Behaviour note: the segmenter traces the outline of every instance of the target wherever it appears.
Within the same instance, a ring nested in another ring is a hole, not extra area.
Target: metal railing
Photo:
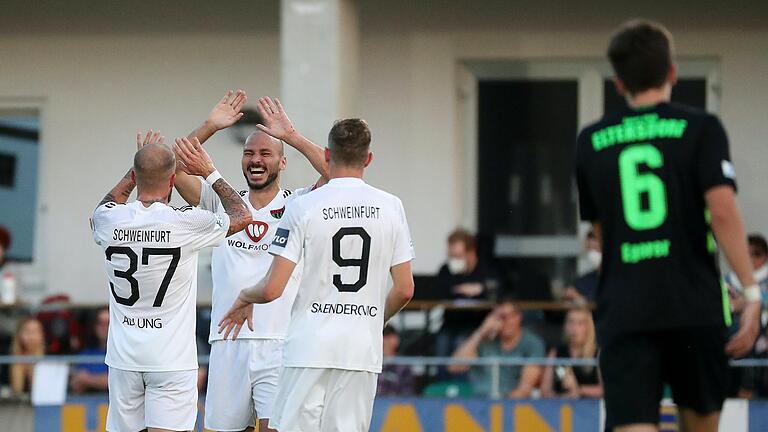
[[[497,399],[501,397],[500,388],[501,367],[524,366],[528,365],[549,366],[590,366],[597,367],[598,363],[596,359],[542,358],[513,358],[491,357],[472,359],[459,359],[451,357],[398,356],[384,358],[384,365],[403,365],[415,367],[425,367],[458,365],[474,367],[486,367],[490,368],[491,387],[490,398]],[[98,355],[50,355],[48,356],[0,356],[0,365],[20,363],[31,364],[43,362],[50,363],[85,364],[104,364],[104,356]],[[741,359],[729,361],[730,367],[768,367],[768,359]],[[198,356],[199,365],[208,365],[209,355]]]

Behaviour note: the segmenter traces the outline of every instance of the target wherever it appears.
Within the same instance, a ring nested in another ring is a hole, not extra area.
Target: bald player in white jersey
[[[223,238],[239,231],[251,222],[251,216],[237,194],[216,171],[206,179],[221,199],[223,211],[217,213],[200,209],[177,210],[168,205],[175,179],[176,160],[172,149],[162,143],[162,136],[149,132],[143,141],[137,137],[139,149],[135,155],[133,168],[104,198],[94,211],[91,222],[95,242],[104,249],[105,265],[111,293],[109,302],[110,320],[106,359],[109,370],[109,405],[106,430],[116,432],[192,430],[197,416],[197,356],[195,340],[195,327],[198,253],[200,249],[219,243]],[[213,167],[202,149],[189,146],[186,168],[194,173],[201,173],[199,166]],[[135,186],[138,190],[136,201],[125,204]]]
[[[234,341],[224,341],[216,326],[242,289],[249,287],[267,273],[274,259],[268,250],[284,212],[294,198],[309,192],[313,186],[293,191],[281,189],[279,182],[281,171],[287,167],[281,139],[299,150],[322,175],[314,187],[327,183],[328,170],[323,149],[301,136],[293,127],[279,101],[266,97],[260,99],[257,107],[263,124],[259,125],[260,130],[250,135],[244,143],[241,167],[249,190],[239,192],[253,219],[245,230],[222,241],[212,251],[212,274],[213,284],[210,341],[211,345],[204,423],[206,429],[218,431],[233,431],[252,430],[258,416],[260,432],[267,431],[283,357],[283,343],[290,319],[291,310],[301,274],[300,268],[293,275],[283,297],[269,304],[253,306],[254,314],[259,317],[252,329],[244,329]],[[241,116],[240,110],[246,97],[243,91],[229,93],[216,105],[203,125],[191,133],[193,137],[205,141],[215,132],[233,125]],[[217,196],[203,180],[179,173],[176,187],[187,203],[216,212],[221,205]]]
[[[284,368],[281,374],[270,427],[282,432],[342,431],[347,432],[367,431],[370,425],[377,376],[382,366],[382,331],[385,323],[412,298],[414,286],[411,268],[413,250],[403,205],[397,197],[366,184],[362,179],[364,170],[373,159],[369,149],[371,137],[366,123],[358,118],[338,121],[330,131],[325,158],[329,160],[331,179],[327,185],[296,199],[288,209],[270,247],[275,258],[268,275],[253,287],[242,291],[231,309],[220,323],[220,330],[225,336],[261,318],[254,314],[250,303],[269,303],[281,297],[296,265],[303,260],[303,277],[299,287],[285,344]],[[390,274],[394,285],[387,286]]]

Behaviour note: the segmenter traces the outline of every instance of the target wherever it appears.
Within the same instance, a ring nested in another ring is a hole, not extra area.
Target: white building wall
[[[253,97],[279,94],[279,36],[276,29],[259,33],[223,34],[210,29],[196,33],[98,34],[36,33],[0,34],[0,107],[33,104],[43,108],[36,265],[27,281],[50,292],[67,292],[80,303],[103,303],[107,299],[99,249],[91,241],[87,220],[92,208],[129,168],[136,131],[148,128],[160,128],[168,138],[185,134],[206,116],[208,109],[228,87],[243,87]],[[563,29],[521,27],[463,30],[453,20],[446,24],[433,20],[427,27],[402,21],[390,32],[379,23],[385,18],[371,18],[369,2],[361,10],[359,114],[370,122],[373,131],[375,160],[366,176],[370,183],[401,196],[406,207],[417,250],[416,272],[433,273],[444,257],[444,239],[452,228],[467,221],[476,203],[470,202],[465,185],[468,165],[460,121],[466,120],[459,109],[457,65],[464,59],[602,58],[611,28],[586,21],[566,24]],[[751,27],[744,30],[704,30],[672,25],[680,56],[713,56],[721,61],[722,90],[720,112],[731,137],[734,157],[741,180],[741,202],[749,230],[768,233],[768,205],[764,199],[768,160],[766,148],[768,100],[768,31]],[[227,133],[214,138],[208,147],[221,172],[236,185],[242,185],[239,163],[240,148]],[[283,186],[298,187],[311,169],[295,152],[291,152]],[[201,302],[206,300],[206,286],[201,285]],[[325,136],[309,137],[324,145]],[[615,24],[624,18],[616,12]]]

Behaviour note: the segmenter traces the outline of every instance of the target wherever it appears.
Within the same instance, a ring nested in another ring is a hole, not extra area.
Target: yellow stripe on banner
[[[97,432],[101,432],[106,431],[106,422],[108,410],[108,404],[100,404],[98,408],[98,419]]]
[[[573,414],[572,409],[570,405],[563,404],[560,409],[560,432],[572,432],[573,422],[573,418],[572,420]]]
[[[677,432],[678,430],[678,424],[673,422],[663,422],[659,424],[660,428],[660,432]]]
[[[549,432],[554,432],[553,430],[531,405],[527,404],[519,404],[514,407],[514,419],[515,431],[526,431]]]
[[[503,432],[503,406],[500,404],[494,404],[491,408],[491,432]]]
[[[61,411],[61,432],[87,432],[86,421],[86,407],[83,405],[67,404],[62,406]]]

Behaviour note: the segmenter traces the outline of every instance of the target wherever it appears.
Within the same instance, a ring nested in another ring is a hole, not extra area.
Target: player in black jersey
[[[659,420],[659,403],[665,383],[670,385],[680,412],[681,431],[716,431],[725,395],[727,375],[727,355],[742,356],[750,350],[759,330],[760,294],[752,275],[744,229],[735,200],[736,183],[725,131],[716,116],[687,106],[670,103],[671,88],[677,82],[670,35],[661,25],[635,20],[624,25],[611,39],[608,55],[614,69],[616,89],[626,97],[630,107],[607,115],[581,132],[577,140],[577,179],[582,219],[592,222],[603,243],[603,264],[597,296],[598,335],[601,346],[600,363],[605,389],[607,428],[619,431],[656,431]],[[722,288],[716,262],[716,249],[718,245],[743,284],[750,287],[750,301],[743,315],[739,332],[727,342],[726,325],[730,318],[726,292]]]

